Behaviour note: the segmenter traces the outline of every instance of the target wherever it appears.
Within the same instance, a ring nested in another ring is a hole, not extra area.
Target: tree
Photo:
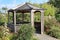
[[[51,5],[46,3],[47,4],[42,4],[42,6],[41,7],[45,9],[48,9],[46,10],[45,11],[45,16],[50,16],[48,15],[53,16],[55,15],[56,8],[55,7]]]
[[[40,4],[35,3],[32,5],[40,8]]]
[[[54,5],[55,7],[60,8],[60,0],[50,0],[49,3]]]
[[[6,7],[2,7],[2,9],[4,12],[5,14],[7,12],[7,8]]]
[[[49,3],[53,5],[55,5],[53,6],[57,8],[57,10],[55,16],[58,21],[60,22],[60,0],[50,0]]]

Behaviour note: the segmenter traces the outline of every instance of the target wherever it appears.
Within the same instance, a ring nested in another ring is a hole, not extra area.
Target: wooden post
[[[17,33],[16,26],[16,11],[14,11],[14,32]]]
[[[42,9],[41,14],[41,34],[44,34],[44,11]]]
[[[35,11],[31,10],[31,16],[30,14],[31,18],[31,26],[34,27],[34,12]]]

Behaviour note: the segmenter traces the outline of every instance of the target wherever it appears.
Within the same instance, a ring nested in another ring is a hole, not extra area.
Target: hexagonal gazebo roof
[[[29,12],[33,9],[38,10],[43,10],[45,9],[36,7],[29,3],[25,3],[20,5],[19,5],[14,8],[8,10],[8,12],[13,12],[15,10],[17,12],[25,12],[23,13],[28,12]]]

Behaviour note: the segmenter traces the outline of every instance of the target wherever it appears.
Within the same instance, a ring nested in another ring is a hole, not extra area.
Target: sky
[[[12,8],[16,6],[17,5],[27,2],[29,2],[29,1],[33,3],[40,3],[38,4],[44,3],[50,1],[48,0],[0,0],[0,8],[5,7]]]

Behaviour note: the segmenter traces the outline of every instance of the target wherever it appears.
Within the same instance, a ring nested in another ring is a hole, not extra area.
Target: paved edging
[[[39,34],[35,34],[35,36],[36,36],[38,40],[59,40],[57,39],[52,37],[44,34],[43,35]]]

